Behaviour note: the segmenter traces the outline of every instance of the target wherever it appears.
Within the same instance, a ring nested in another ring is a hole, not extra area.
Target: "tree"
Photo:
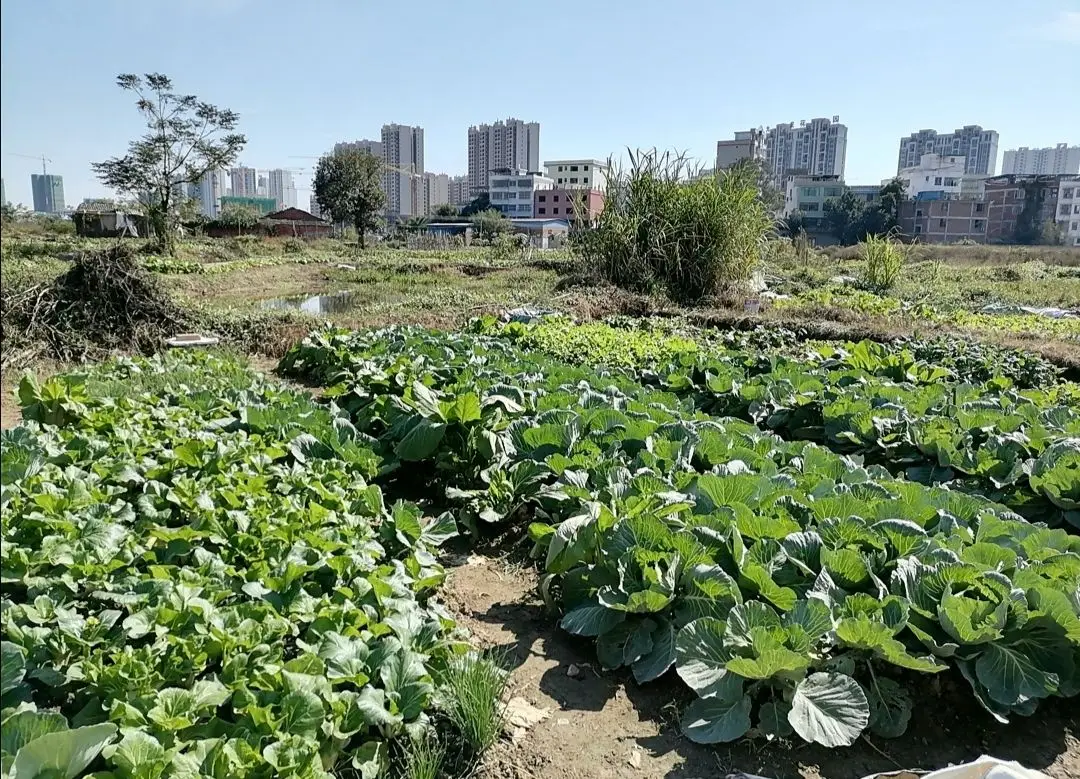
[[[853,192],[846,190],[840,198],[833,198],[824,203],[824,220],[830,233],[843,245],[851,245],[857,243],[861,237],[859,232],[863,222],[865,206]]]
[[[499,235],[510,230],[511,224],[501,212],[495,209],[487,209],[472,216],[471,223],[474,231],[479,240],[491,242]]]
[[[459,215],[459,208],[450,204],[439,204],[434,207],[432,213],[433,216],[444,217],[454,217]]]
[[[878,200],[873,204],[873,208],[880,212],[882,228],[880,234],[890,233],[899,227],[899,219],[900,207],[906,196],[906,181],[899,178],[894,178],[880,188]]]
[[[174,255],[180,218],[178,193],[187,184],[194,184],[209,172],[232,164],[246,143],[246,136],[235,131],[240,116],[231,110],[219,108],[192,95],[182,95],[173,91],[172,81],[166,75],[151,73],[142,77],[132,74],[121,74],[116,83],[137,96],[136,106],[145,120],[147,131],[141,138],[131,141],[126,155],[91,164],[92,169],[104,184],[124,194],[139,198],[146,206],[146,215],[154,232],[160,253]]]
[[[246,203],[237,203],[231,202],[223,206],[216,221],[220,224],[230,227],[236,226],[238,236],[242,229],[255,226],[261,217],[261,212],[256,206]]]
[[[806,232],[806,219],[802,212],[794,212],[783,219],[780,223],[780,231],[789,238],[793,239]]]
[[[386,198],[381,186],[383,167],[382,161],[365,150],[342,148],[323,155],[318,162],[314,179],[314,188],[316,200],[321,210],[329,214],[334,222],[345,222],[354,226],[357,232],[359,246],[364,249],[366,232],[379,228],[378,213],[385,206]]]
[[[421,216],[407,218],[402,224],[404,231],[412,233],[421,232],[426,229],[428,222],[427,217]]]
[[[491,209],[490,199],[488,193],[484,192],[479,195],[475,198],[466,206],[460,212],[462,216],[469,217]]]

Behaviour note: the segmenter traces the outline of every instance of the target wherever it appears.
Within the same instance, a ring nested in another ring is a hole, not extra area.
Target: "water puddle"
[[[315,315],[321,315],[342,313],[352,310],[357,304],[351,292],[346,291],[332,294],[271,299],[262,301],[262,308],[278,310],[292,309]]]

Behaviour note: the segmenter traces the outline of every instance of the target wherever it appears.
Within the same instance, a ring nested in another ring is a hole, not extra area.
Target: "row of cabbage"
[[[848,745],[867,729],[887,737],[905,732],[920,675],[954,671],[966,678],[977,700],[997,719],[1032,714],[1042,699],[1080,693],[1080,538],[1029,522],[980,496],[896,479],[885,469],[805,441],[787,441],[744,421],[705,415],[689,394],[645,386],[621,372],[569,365],[540,352],[520,350],[505,338],[394,328],[362,333],[317,332],[284,357],[283,370],[330,385],[326,395],[349,412],[358,429],[376,439],[388,488],[417,492],[453,510],[461,525],[476,533],[501,522],[527,527],[543,566],[542,593],[569,632],[594,639],[604,668],[627,667],[639,683],[653,682],[672,670],[698,696],[682,716],[684,733],[702,743],[729,741],[747,734],[800,737],[829,746]]]
[[[358,776],[381,776],[395,739],[427,729],[439,673],[466,651],[449,614],[428,598],[445,577],[435,549],[456,531],[452,517],[428,521],[414,504],[388,503],[374,479],[380,460],[346,416],[257,378],[231,359],[191,354],[148,360],[122,360],[86,374],[21,385],[25,426],[3,433],[2,508],[2,770],[3,777],[75,777],[93,769],[100,779]]]
[[[1080,527],[1080,387],[1034,369],[1043,386],[1021,389],[1019,380],[998,375],[982,379],[993,366],[985,364],[986,357],[960,346],[956,360],[918,360],[919,349],[906,345],[891,347],[867,341],[839,346],[822,345],[797,357],[727,348],[715,337],[698,330],[678,335],[627,330],[598,323],[578,326],[564,319],[529,325],[483,323],[482,329],[561,357],[603,363],[606,344],[618,342],[617,361],[643,382],[693,399],[697,407],[712,414],[747,419],[788,439],[813,440],[841,453],[856,454],[927,484],[950,483],[952,487],[988,495],[1029,519]],[[1028,364],[1015,357],[1014,369]],[[705,344],[697,348],[691,334]]]

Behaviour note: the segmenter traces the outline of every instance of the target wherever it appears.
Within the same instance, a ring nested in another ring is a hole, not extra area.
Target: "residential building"
[[[365,151],[379,158],[383,158],[383,145],[381,141],[365,139],[349,142],[340,142],[335,144],[334,149],[335,154],[343,150],[349,149]]]
[[[437,174],[428,172],[424,174],[424,215],[430,215],[436,206],[450,204],[450,177],[446,174]]]
[[[258,177],[257,191],[256,193],[259,198],[269,198],[268,179],[266,176],[260,175]]]
[[[542,190],[551,190],[554,186],[554,180],[539,173],[519,168],[504,168],[491,171],[486,187],[492,207],[509,217],[532,218],[536,192]]]
[[[899,212],[899,226],[903,234],[920,242],[929,243],[954,243],[961,240],[973,240],[984,244],[988,240],[990,223],[989,212],[991,204],[983,198],[960,199],[943,198],[935,200],[905,200],[901,202]]]
[[[297,194],[291,171],[284,169],[273,169],[268,172],[267,197],[274,199],[278,204],[278,210],[297,207]]]
[[[1063,241],[1066,245],[1080,247],[1080,177],[1061,177],[1059,184],[1059,191],[1057,199],[1058,209],[1056,218],[1062,235]]]
[[[607,187],[608,169],[607,163],[592,159],[567,160],[545,161],[544,166],[547,177],[554,180],[556,187],[567,189],[575,189],[594,190],[605,193]]]
[[[1037,227],[1058,220],[1058,198],[1063,177],[1055,176],[1031,176],[1007,175],[987,179],[984,184],[988,211],[988,221],[987,240],[991,242],[1011,243],[1015,241],[1020,217],[1026,207],[1035,210],[1031,215],[1031,224]]]
[[[258,197],[258,177],[256,169],[248,167],[240,166],[229,169],[230,179],[230,191],[229,196],[237,198],[254,197]]]
[[[862,202],[869,203],[873,203],[880,199],[880,195],[881,185],[850,185],[845,188],[854,194]]]
[[[1002,175],[1012,174],[1075,175],[1080,174],[1080,146],[1070,146],[1064,142],[1051,147],[1032,149],[1025,147],[1005,151],[1003,157]]]
[[[456,206],[466,206],[472,201],[468,175],[459,175],[451,178],[449,182],[449,203]]]
[[[983,184],[986,177],[967,173],[968,166],[966,157],[928,153],[922,156],[916,166],[902,168],[896,176],[905,183],[905,193],[908,198],[919,199],[925,197],[927,193],[938,193],[943,197],[952,198],[960,196],[968,196],[981,195]],[[885,179],[882,184],[886,184],[892,179]]]
[[[197,182],[193,185],[189,195],[199,202],[200,211],[203,215],[213,219],[219,215],[221,206],[221,198],[226,195],[226,185],[228,173],[223,169],[209,171]]]
[[[781,184],[793,176],[833,176],[843,181],[845,169],[848,127],[840,122],[838,115],[831,118],[819,118],[800,122],[798,126],[792,123],[778,125],[767,130],[764,136],[764,154],[766,167],[776,182]]]
[[[841,198],[846,188],[840,176],[793,176],[786,181],[783,216],[789,216],[797,212],[802,214],[809,229],[814,229],[822,225],[824,218],[824,205],[828,200]]]
[[[266,215],[260,222],[261,226],[272,235],[280,237],[329,237],[333,231],[330,223],[310,213],[295,207],[289,207]]]
[[[316,196],[313,192],[309,197],[309,213],[318,218],[323,218],[322,211],[317,200]]]
[[[993,176],[996,171],[999,137],[997,131],[985,130],[976,124],[957,129],[952,134],[940,134],[931,129],[921,130],[900,140],[897,171],[918,166],[923,155],[932,154],[965,158],[965,173],[972,175]]]
[[[424,202],[424,128],[397,124],[388,124],[383,126],[381,135],[384,161],[383,188],[387,198],[386,211],[389,216],[406,218],[425,215]]]
[[[591,224],[596,221],[604,207],[604,193],[598,190],[569,189],[557,186],[552,189],[539,189],[534,191],[533,210],[533,218],[556,218],[571,221],[583,220]]]
[[[65,208],[63,180],[61,175],[44,174],[31,174],[32,191],[34,211],[42,213],[56,213],[63,212]]]
[[[761,129],[753,129],[746,131],[736,131],[732,140],[717,141],[716,170],[724,170],[743,160],[764,161],[766,157],[765,140],[765,132]]]
[[[470,127],[468,131],[468,173],[471,198],[481,194],[488,185],[492,171],[506,169],[522,169],[528,171],[540,171],[539,148],[540,125],[536,122],[526,122],[512,117],[490,125],[486,124]]]

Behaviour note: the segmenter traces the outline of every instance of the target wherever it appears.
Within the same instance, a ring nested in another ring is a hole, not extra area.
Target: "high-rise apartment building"
[[[385,166],[383,173],[383,189],[387,198],[386,212],[390,215],[404,217],[421,216],[425,213],[424,206],[424,128],[395,124],[386,124],[382,129],[383,158]]]
[[[308,209],[309,213],[319,218],[323,218],[322,211],[318,203],[315,193],[314,192],[309,196]]]
[[[257,196],[261,198],[268,198],[268,180],[266,176],[260,175],[258,177],[257,192]]]
[[[297,195],[291,171],[283,169],[274,169],[267,172],[267,197],[276,200],[278,210],[297,206]]]
[[[228,173],[223,169],[209,171],[197,182],[190,187],[189,195],[198,201],[201,213],[210,218],[215,218],[220,214],[221,198],[226,194],[228,178]]]
[[[501,169],[521,169],[533,172],[539,171],[540,162],[539,151],[540,124],[536,122],[526,122],[512,117],[489,125],[485,124],[468,128],[468,172],[470,193],[473,197],[487,190],[491,171]]]
[[[767,169],[778,183],[796,175],[805,176],[835,176],[842,180],[845,172],[848,127],[840,122],[838,115],[831,118],[820,118],[794,123],[780,124],[767,130],[764,134],[764,157]]]
[[[970,175],[994,176],[996,171],[999,137],[998,131],[984,130],[980,125],[968,125],[949,134],[939,134],[936,130],[927,129],[921,130],[900,140],[897,173],[906,168],[918,166],[923,155],[928,154],[936,154],[945,157],[965,157],[966,173]]]
[[[1014,150],[1005,150],[1003,157],[1002,174],[1053,175],[1080,175],[1080,146],[1070,146],[1064,142],[1052,147],[1032,149],[1024,147]]]
[[[32,174],[31,177],[34,211],[44,213],[57,213],[63,211],[65,207],[63,183],[62,176],[51,174]]]
[[[348,142],[340,142],[335,144],[334,149],[335,153],[347,149],[353,149],[361,151],[365,151],[379,158],[383,158],[383,145],[381,141],[364,139]]]
[[[468,175],[452,176],[449,182],[449,204],[457,206],[463,206],[468,205],[471,201],[471,192]]]
[[[758,128],[746,131],[737,131],[731,140],[718,141],[715,170],[724,170],[743,160],[765,161],[765,131]]]
[[[424,173],[424,214],[430,215],[436,206],[450,204],[450,177],[446,174]]]
[[[258,179],[257,170],[249,167],[240,166],[229,169],[231,197],[258,197]]]

